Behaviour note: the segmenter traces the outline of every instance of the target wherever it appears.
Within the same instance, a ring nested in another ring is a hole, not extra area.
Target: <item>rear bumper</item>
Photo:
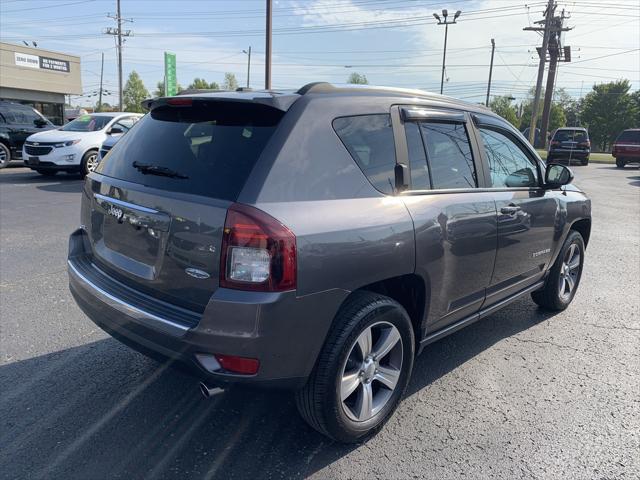
[[[189,366],[196,375],[215,384],[245,383],[282,388],[300,388],[311,372],[335,314],[348,292],[343,290],[334,290],[298,297],[294,291],[278,293],[248,292],[220,288],[216,290],[202,314],[191,313],[197,317],[193,323],[183,309],[169,307],[149,297],[140,299],[141,295],[105,276],[99,269],[91,270],[87,268],[87,236],[79,229],[70,238],[68,268],[71,293],[78,304],[91,320],[115,338],[145,354],[173,359]],[[259,359],[260,365],[257,375],[247,376],[227,373],[220,369],[207,370],[195,355],[227,354]]]
[[[548,156],[552,156],[555,158],[566,158],[585,159],[589,158],[590,150],[572,150],[556,149],[552,149],[548,151]]]

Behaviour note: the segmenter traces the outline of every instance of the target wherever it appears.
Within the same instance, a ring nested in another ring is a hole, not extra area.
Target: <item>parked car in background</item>
[[[623,168],[626,164],[633,163],[640,163],[640,129],[626,129],[618,136],[613,145],[612,151],[612,155],[616,160],[616,167]]]
[[[153,99],[145,102],[150,111],[86,179],[81,200],[81,226],[70,236],[68,263],[70,290],[79,306],[100,327],[124,343],[150,355],[182,362],[202,377],[201,390],[208,397],[221,386],[237,383],[293,389],[300,415],[317,431],[342,442],[353,442],[380,429],[395,410],[409,382],[416,354],[424,347],[530,293],[537,304],[553,311],[567,309],[578,289],[591,227],[591,200],[572,183],[573,173],[563,165],[546,166],[514,126],[483,107],[415,90],[372,88],[339,88],[323,83],[307,85],[293,94],[270,91],[225,92]]]
[[[121,135],[133,126],[142,115],[135,113],[111,112],[107,113],[96,113],[82,116],[54,131],[44,132],[32,135],[24,142],[23,155],[26,166],[43,175],[55,175],[58,171],[73,172],[80,172],[83,176],[94,170],[98,163],[98,151],[103,142],[111,135]]]
[[[591,145],[587,129],[576,127],[564,127],[556,130],[551,138],[548,149],[547,159],[547,163],[566,163],[568,166],[572,160],[577,160],[583,165],[588,165],[589,161]]]
[[[98,161],[100,161],[108,154],[111,149],[120,139],[124,133],[122,134],[117,134],[109,135],[102,144],[99,150]]]
[[[79,117],[85,115],[89,114],[89,113],[86,109],[80,108],[68,108],[64,111],[65,115],[65,119],[67,123],[74,120]]]
[[[6,167],[11,160],[21,160],[23,145],[27,137],[35,133],[57,128],[53,124],[36,110],[29,106],[7,101],[0,101],[0,169]]]

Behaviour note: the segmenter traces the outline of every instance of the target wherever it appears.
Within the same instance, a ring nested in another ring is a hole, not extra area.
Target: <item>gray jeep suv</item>
[[[294,92],[223,92],[146,100],[149,112],[86,179],[82,195],[81,226],[70,237],[68,265],[71,293],[89,317],[111,335],[141,352],[190,366],[201,378],[205,395],[234,382],[294,389],[299,412],[317,431],[343,442],[355,441],[379,429],[394,411],[410,378],[415,356],[430,343],[484,317],[527,293],[542,307],[562,311],[572,300],[579,285],[591,224],[591,202],[572,182],[571,170],[561,165],[546,166],[520,133],[508,123],[482,107],[419,91],[372,88],[341,88],[318,82]]]

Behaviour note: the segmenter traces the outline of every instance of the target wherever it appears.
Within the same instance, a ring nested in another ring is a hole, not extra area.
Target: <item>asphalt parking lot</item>
[[[354,446],[335,444],[316,433],[299,418],[289,393],[232,390],[209,401],[203,399],[193,379],[130,350],[106,335],[83,315],[68,293],[66,266],[67,235],[78,225],[81,179],[65,174],[46,179],[22,167],[0,170],[0,479],[269,478],[517,478],[628,479],[640,477],[640,169],[593,164],[587,167],[574,166],[576,181],[592,198],[594,224],[581,286],[573,305],[563,313],[552,315],[540,311],[528,298],[427,348],[418,361],[406,398],[384,430],[366,443]]]

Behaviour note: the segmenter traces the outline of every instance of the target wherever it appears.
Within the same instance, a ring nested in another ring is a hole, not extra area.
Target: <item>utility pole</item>
[[[495,41],[492,37],[491,42],[492,46],[491,53],[491,57],[489,75],[487,90],[486,101],[485,105],[488,107],[489,105],[490,93],[492,78],[492,74],[494,59],[495,45]]]
[[[552,18],[548,49],[549,57],[549,69],[548,71],[540,133],[540,138],[542,143],[541,147],[546,147],[547,133],[549,125],[550,115],[556,77],[557,67],[559,61],[571,61],[570,47],[561,47],[561,32],[571,30],[562,26],[565,18],[565,13],[563,10],[561,16]],[[540,52],[543,55],[547,52]]]
[[[272,0],[266,0],[266,31],[265,52],[266,56],[265,61],[265,89],[270,91],[271,87],[271,74],[272,46]]]
[[[247,75],[247,83],[246,88],[249,89],[250,87],[250,76],[251,58],[251,54],[252,48],[253,47],[249,46],[248,50],[243,50],[243,54],[244,53],[248,55]]]
[[[442,70],[441,79],[440,94],[443,94],[443,87],[445,71],[446,59],[446,54],[448,31],[448,25],[457,23],[456,20],[460,16],[461,12],[459,9],[454,15],[453,21],[447,21],[448,13],[447,9],[443,9],[442,13],[444,20],[444,22],[437,13],[433,13],[433,15],[437,20],[439,25],[445,25],[445,31],[444,44],[443,55]]]
[[[100,84],[99,96],[98,105],[98,112],[102,111],[102,105],[103,83],[104,61],[104,52],[102,52],[101,55],[101,63]]]
[[[119,102],[119,111],[123,111],[123,104],[122,100],[123,96],[123,86],[122,63],[122,49],[123,41],[122,37],[127,37],[131,35],[130,29],[124,32],[122,30],[122,20],[131,22],[133,20],[127,19],[122,19],[121,12],[120,0],[116,0],[117,6],[117,12],[116,16],[107,15],[108,17],[117,21],[117,28],[107,28],[104,33],[116,36],[116,42],[118,61]]]
[[[539,24],[544,24],[544,27],[527,27],[522,30],[529,31],[542,31],[543,33],[542,53],[539,62],[534,100],[532,108],[529,130],[529,141],[533,146],[535,142],[535,135],[536,123],[538,112],[538,106],[540,99],[543,78],[544,74],[546,59],[546,52],[548,48],[549,34],[551,20],[553,17],[555,6],[554,0],[548,0],[548,4],[544,13],[545,19],[534,23]]]

